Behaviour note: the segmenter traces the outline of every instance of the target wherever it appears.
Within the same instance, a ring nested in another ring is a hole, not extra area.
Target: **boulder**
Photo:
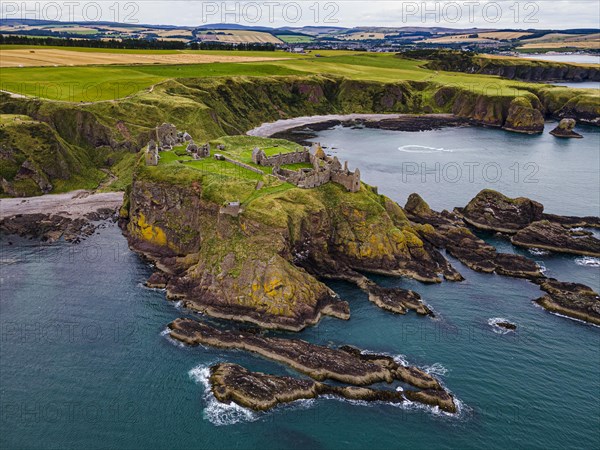
[[[576,123],[575,119],[567,118],[563,118],[560,122],[558,126],[550,132],[553,136],[561,138],[583,138],[583,136],[573,130],[575,129]]]
[[[485,189],[469,202],[466,207],[461,210],[457,209],[462,215],[466,222],[476,228],[484,230],[489,230],[512,234],[524,228],[535,221],[541,220],[544,208],[542,204],[524,197],[514,198],[510,198],[494,190]]]
[[[552,251],[560,253],[565,253],[579,255],[600,257],[600,241],[588,232],[574,230],[566,228],[559,224],[551,222],[547,220],[542,220],[534,223],[519,231],[512,237],[511,241],[514,245],[527,248],[538,248]]]

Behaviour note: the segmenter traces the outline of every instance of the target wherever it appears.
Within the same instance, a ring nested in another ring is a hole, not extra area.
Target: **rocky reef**
[[[596,217],[586,217],[580,218],[545,214],[543,205],[527,198],[518,198],[512,199],[492,190],[483,190],[464,208],[456,208],[456,210],[468,224],[478,229],[494,231],[513,235],[511,241],[514,245],[527,248],[540,248],[556,252],[590,256],[600,256],[600,240],[594,237],[592,233],[584,230],[574,229],[581,227],[597,227],[600,219]]]
[[[541,280],[540,288],[548,294],[534,301],[547,310],[600,326],[600,296],[594,290],[587,286],[582,284],[561,282],[554,279]]]
[[[511,241],[514,245],[527,248],[538,248],[560,253],[600,257],[600,240],[594,237],[591,232],[566,228],[560,224],[554,223],[548,220],[543,220],[532,223],[512,236]]]
[[[558,126],[549,133],[560,138],[583,138],[583,136],[578,133],[574,131],[576,124],[575,119],[565,118],[560,121]]]
[[[258,411],[265,411],[273,408],[278,405],[302,399],[311,399],[326,395],[352,400],[371,402],[405,403],[407,400],[437,407],[446,412],[455,413],[457,408],[453,403],[450,395],[442,391],[433,390],[413,391],[396,391],[350,386],[334,386],[310,380],[284,376],[275,376],[257,372],[251,372],[239,365],[228,363],[221,363],[211,367],[209,381],[213,394],[218,401],[225,403],[234,402],[238,405]]]
[[[523,256],[496,252],[495,248],[473,234],[468,227],[508,234],[514,245],[529,248],[540,248],[562,253],[596,256],[600,256],[600,241],[584,230],[572,229],[576,227],[597,227],[600,219],[596,217],[574,217],[543,214],[543,205],[527,198],[511,199],[493,190],[483,190],[464,208],[455,208],[455,214],[447,211],[438,212],[431,210],[428,204],[417,194],[411,194],[405,207],[406,214],[423,240],[438,248],[443,248],[473,270],[483,272],[495,272],[502,275],[526,278],[538,284],[548,294],[535,301],[548,310],[585,321],[597,324],[600,305],[599,295],[586,285],[562,282],[544,277],[535,261]]]
[[[459,215],[445,211],[441,213],[431,210],[428,204],[417,194],[413,193],[409,196],[405,209],[407,216],[414,224],[420,236],[426,241],[438,248],[443,248],[472,270],[488,273],[496,272],[503,275],[532,279],[543,276],[540,269],[534,261],[519,255],[498,253],[495,248],[473,234],[467,227],[469,222],[465,223]]]
[[[400,381],[423,391],[404,392],[408,399],[433,406],[439,406],[443,411],[456,412],[456,406],[452,397],[441,385],[438,380],[417,367],[400,365],[391,356],[365,353],[356,348],[345,346],[336,349],[313,344],[297,339],[287,339],[263,336],[238,330],[232,331],[217,328],[189,319],[178,319],[169,325],[171,337],[188,345],[202,345],[230,349],[245,350],[284,364],[318,381],[330,380],[351,385],[340,389],[351,391],[354,397],[347,397],[341,393],[336,394],[348,398],[371,400],[403,400],[403,396],[398,393],[355,388],[382,382]],[[290,378],[288,387],[277,377],[273,379],[260,375],[255,379],[255,374],[246,373],[248,384],[236,382],[232,379],[228,382],[210,379],[214,392],[216,386],[221,386],[221,392],[215,395],[220,401],[240,400],[242,405],[256,409],[268,409],[280,403],[300,398],[313,398],[320,394],[328,393],[335,394],[327,385]],[[240,398],[247,398],[248,391],[255,385],[259,393],[265,380],[273,381],[273,391],[268,390],[252,401],[246,402]],[[260,397],[268,404],[268,408],[260,407]],[[245,371],[236,369],[234,372],[238,374]],[[240,397],[235,392],[241,388]]]
[[[77,243],[93,234],[100,225],[92,223],[109,219],[116,220],[117,214],[116,210],[108,208],[100,208],[98,211],[89,213],[82,217],[68,217],[58,214],[46,214],[42,213],[28,214],[19,214],[4,218],[0,220],[0,232],[10,235],[17,235],[23,237],[35,238],[49,243],[57,241],[62,238],[67,242]]]

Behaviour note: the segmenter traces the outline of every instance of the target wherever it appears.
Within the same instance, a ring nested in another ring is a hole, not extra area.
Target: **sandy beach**
[[[261,137],[268,137],[281,132],[294,128],[333,120],[346,121],[356,120],[375,121],[379,121],[385,119],[396,119],[406,115],[404,114],[350,114],[346,115],[332,115],[306,116],[289,119],[284,119],[269,123],[265,123],[247,132],[247,135]]]
[[[41,196],[22,198],[14,198],[0,199],[0,219],[2,219],[20,214],[34,214],[38,213],[49,214],[59,214],[66,217],[73,218],[81,217],[91,212],[94,212],[101,208],[108,208],[115,209],[121,207],[123,200],[123,192],[93,193],[83,190],[79,190],[61,194],[50,194]]]
[[[417,129],[424,126],[424,129],[429,129],[423,119],[447,121],[450,120],[458,120],[453,114],[425,114],[421,115],[407,114],[348,114],[346,115],[326,115],[306,116],[289,119],[283,119],[275,122],[265,123],[247,132],[247,135],[261,137],[269,137],[292,129],[325,122],[333,121],[348,122],[354,121],[371,122],[384,124],[387,123],[386,129],[401,129],[399,128],[389,128],[389,122],[396,120],[402,120],[403,123],[410,124],[418,123]]]

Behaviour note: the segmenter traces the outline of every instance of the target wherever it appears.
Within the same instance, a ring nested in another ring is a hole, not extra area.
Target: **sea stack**
[[[573,130],[575,129],[576,123],[575,119],[566,118],[561,120],[559,124],[555,129],[550,132],[553,136],[561,138],[576,138],[580,139],[584,137]]]

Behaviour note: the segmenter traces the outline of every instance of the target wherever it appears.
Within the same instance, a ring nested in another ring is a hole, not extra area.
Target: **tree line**
[[[26,45],[39,46],[72,47],[102,48],[113,49],[137,49],[160,50],[182,50],[186,49],[197,50],[241,50],[264,51],[272,51],[276,49],[276,45],[269,43],[229,43],[209,41],[205,42],[166,41],[162,40],[130,39],[111,39],[107,40],[91,39],[81,39],[46,37],[37,37],[10,35],[6,35],[0,34],[0,45]]]

